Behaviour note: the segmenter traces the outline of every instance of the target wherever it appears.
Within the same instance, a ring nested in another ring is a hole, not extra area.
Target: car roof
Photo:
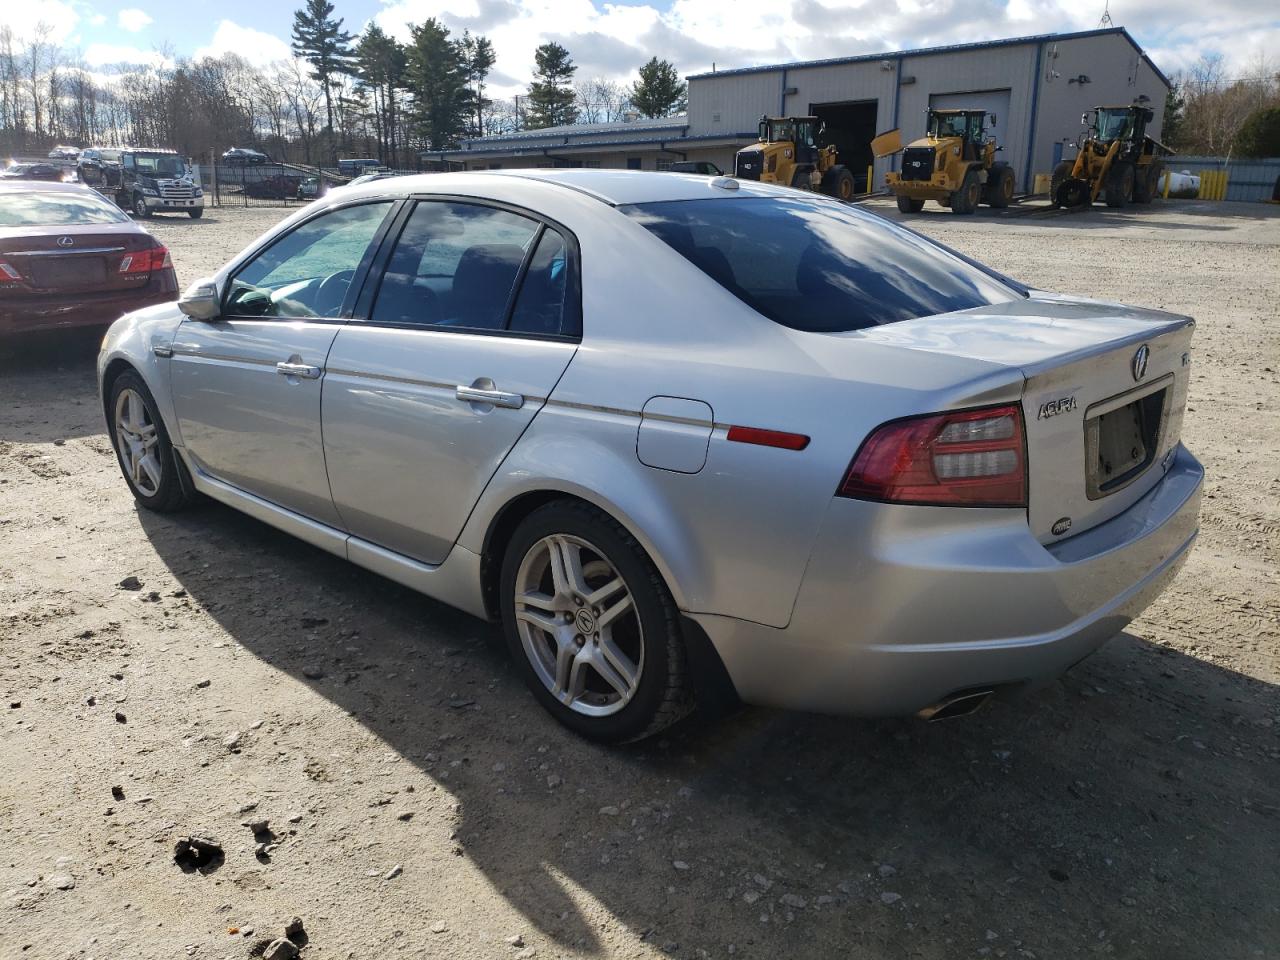
[[[393,177],[354,186],[355,192],[378,187],[383,192],[393,183],[396,194],[429,193],[447,193],[454,189],[464,193],[482,186],[485,180],[494,178],[530,180],[586,194],[610,205],[753,196],[796,196],[796,190],[743,180],[733,180],[734,187],[726,188],[723,184],[732,178],[665,172],[623,170],[527,168],[495,171],[419,174]],[[348,188],[343,188],[343,195],[350,196]]]

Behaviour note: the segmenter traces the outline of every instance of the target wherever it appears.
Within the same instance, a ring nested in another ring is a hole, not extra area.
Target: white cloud
[[[153,65],[158,66],[173,62],[169,58],[152,49],[144,49],[134,46],[93,43],[83,53],[84,63],[90,66],[101,66],[123,64]]]
[[[233,53],[244,58],[254,65],[263,66],[293,57],[288,43],[280,37],[235,23],[226,19],[220,21],[212,38],[208,44],[197,49],[194,53],[195,58],[220,56],[227,53]]]
[[[737,0],[713,3],[706,0],[676,0],[665,11],[652,4],[593,3],[588,0],[383,0],[384,6],[372,19],[403,42],[408,38],[407,25],[435,16],[458,35],[466,28],[492,39],[498,59],[495,71],[510,83],[491,83],[491,96],[509,96],[523,91],[533,70],[533,53],[538,45],[552,39],[568,47],[582,78],[599,75],[626,82],[634,78],[636,68],[653,54],[672,60],[682,73],[754,65],[1095,28],[1099,10],[1063,0],[860,0],[797,0],[785,5],[772,0]],[[1273,0],[1217,0],[1211,20],[1187,0],[1128,0],[1111,4],[1117,25],[1128,23],[1132,33],[1166,74],[1187,66],[1203,52],[1221,50],[1235,71],[1246,68],[1254,52],[1280,49],[1280,21]],[[356,32],[362,25],[348,22],[347,29]]]
[[[141,9],[135,8],[126,8],[119,11],[118,16],[118,24],[124,30],[135,33],[140,31],[153,22],[151,16]]]
[[[58,44],[64,43],[76,29],[80,19],[74,4],[60,0],[7,0],[0,23],[9,28],[18,40],[27,40],[35,36],[42,25],[47,31],[47,41]]]

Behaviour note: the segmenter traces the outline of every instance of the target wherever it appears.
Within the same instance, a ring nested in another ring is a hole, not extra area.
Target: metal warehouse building
[[[843,161],[859,175],[873,162],[869,144],[876,134],[900,126],[905,142],[923,135],[927,108],[982,107],[995,114],[994,134],[1024,190],[1035,173],[1048,173],[1080,131],[1080,114],[1096,106],[1144,102],[1156,112],[1150,134],[1158,138],[1169,82],[1123,27],[1115,27],[1068,34],[1050,34],[960,45],[716,71],[688,77],[688,115],[664,119],[556,127],[464,141],[460,149],[423,154],[424,159],[463,169],[582,166],[660,170],[677,160],[710,160],[729,172],[736,149],[754,141],[760,116],[816,115],[826,122],[826,140],[837,144]],[[876,184],[897,157],[874,161]]]

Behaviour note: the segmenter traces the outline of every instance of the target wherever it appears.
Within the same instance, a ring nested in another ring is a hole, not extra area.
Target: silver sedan
[[[337,191],[281,223],[175,303],[135,312],[111,327],[98,362],[103,406],[126,480],[144,508],[176,511],[201,493],[476,616],[498,621],[535,697],[560,721],[586,736],[613,743],[648,736],[726,691],[747,702],[849,714],[951,716],[1058,675],[1127,625],[1171,580],[1197,536],[1202,467],[1180,443],[1194,321],[1165,313],[1034,291],[890,222],[833,200],[731,179],[627,172],[533,170],[395,178]]]

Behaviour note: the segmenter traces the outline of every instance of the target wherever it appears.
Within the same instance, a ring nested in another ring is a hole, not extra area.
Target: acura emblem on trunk
[[[74,243],[74,239],[70,236],[60,236],[56,242],[59,247],[71,247]]]
[[[1131,372],[1135,381],[1140,381],[1144,376],[1146,372],[1149,356],[1149,349],[1148,345],[1142,344],[1135,353],[1131,363]]]

